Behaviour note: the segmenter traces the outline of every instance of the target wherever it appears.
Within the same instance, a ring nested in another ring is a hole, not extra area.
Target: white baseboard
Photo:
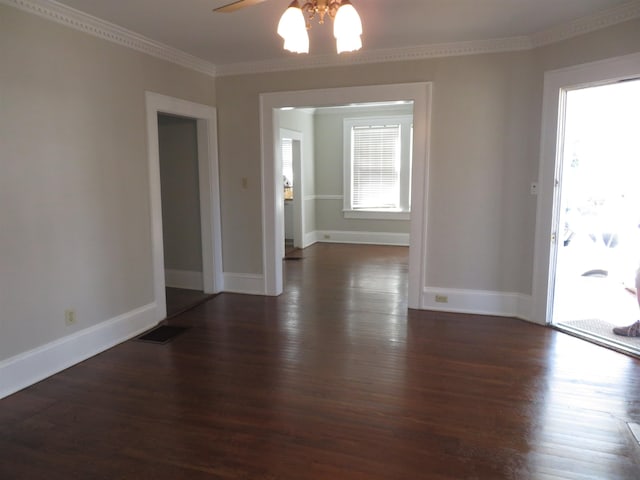
[[[63,370],[100,353],[141,333],[157,324],[156,304],[152,303],[72,334],[55,341],[0,362],[0,399],[38,382]]]
[[[314,231],[313,232],[309,232],[304,234],[303,243],[303,248],[305,248],[314,244],[318,242],[318,238],[317,236],[318,232]]]
[[[523,294],[513,294],[518,296],[517,307],[517,314],[513,316],[518,318],[536,323],[531,314],[532,308],[532,296]]]
[[[366,232],[354,231],[314,231],[316,241],[324,243],[340,243],[361,244],[384,245],[409,246],[409,233]]]
[[[451,312],[514,317],[530,320],[531,296],[518,293],[439,288],[433,287],[426,287],[423,291],[423,295],[421,303],[422,308],[426,310],[445,311]],[[436,302],[436,296],[442,296],[447,297],[447,303]]]
[[[265,295],[265,291],[264,276],[259,274],[246,274],[232,273],[224,272],[224,292],[257,295]]]
[[[165,283],[167,287],[196,290],[203,291],[203,273],[196,271],[187,271],[181,270],[165,269]]]

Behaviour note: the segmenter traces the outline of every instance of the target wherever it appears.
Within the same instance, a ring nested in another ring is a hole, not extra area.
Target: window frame
[[[349,219],[403,220],[410,220],[412,145],[413,137],[412,133],[413,119],[412,113],[404,115],[381,115],[365,117],[346,117],[343,121],[343,217]],[[352,130],[355,126],[400,125],[400,157],[399,187],[400,191],[399,208],[354,209],[352,199],[352,174],[353,170],[352,151]]]

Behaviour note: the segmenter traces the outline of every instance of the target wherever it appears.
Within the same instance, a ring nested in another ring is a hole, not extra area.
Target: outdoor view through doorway
[[[631,324],[640,318],[634,283],[635,272],[640,264],[640,80],[635,80],[568,91],[565,116],[558,235],[558,251],[555,272],[553,323],[558,327],[614,347],[640,354],[640,338],[619,337],[613,334],[612,327]]]

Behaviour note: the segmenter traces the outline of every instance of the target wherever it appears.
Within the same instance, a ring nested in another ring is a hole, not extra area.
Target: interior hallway
[[[270,480],[341,479],[541,479],[640,479],[640,452],[626,422],[640,422],[640,361],[549,329],[514,319],[406,310],[407,248],[318,244],[303,251],[303,260],[286,262],[286,293],[277,298],[223,294],[169,321],[192,328],[165,346],[129,341],[12,396],[0,401],[0,479],[251,479]]]

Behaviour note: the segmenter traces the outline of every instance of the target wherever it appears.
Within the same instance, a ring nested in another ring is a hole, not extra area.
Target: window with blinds
[[[400,187],[399,183],[401,146],[400,141],[400,125],[373,125],[371,126],[354,126],[351,131],[352,157],[352,173],[351,177],[352,201],[351,209],[400,209]]]
[[[407,219],[410,211],[410,185],[412,144],[412,126],[413,120],[411,115],[359,118],[348,118],[344,120],[344,140],[345,146],[344,169],[344,213],[346,218],[390,218]],[[375,213],[387,216],[377,217]]]

